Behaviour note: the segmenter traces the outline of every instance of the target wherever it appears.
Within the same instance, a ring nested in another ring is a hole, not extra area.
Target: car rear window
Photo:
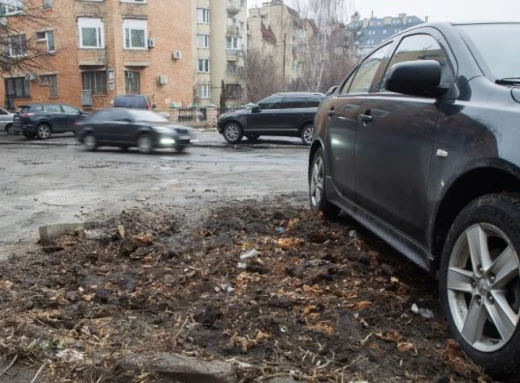
[[[147,108],[148,104],[145,98],[145,97],[140,96],[130,97],[126,97],[122,96],[124,97],[116,97],[116,98],[114,102],[114,107],[118,107],[139,108]]]

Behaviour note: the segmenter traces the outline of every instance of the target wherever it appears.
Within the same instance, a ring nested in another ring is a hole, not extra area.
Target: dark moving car
[[[309,167],[310,204],[330,217],[343,210],[422,267],[438,276],[441,307],[453,335],[467,354],[493,375],[512,376],[518,373],[520,362],[520,132],[520,45],[508,43],[520,37],[520,23],[483,24],[424,24],[393,36],[367,56],[344,81],[334,95],[323,102],[317,112],[315,139],[310,150]]]
[[[239,110],[222,114],[218,121],[218,130],[228,142],[234,144],[240,142],[244,135],[250,140],[257,140],[261,135],[272,136],[291,136],[300,137],[304,144],[309,146],[312,140],[314,117],[318,106],[325,96],[319,93],[294,92],[296,93],[278,93],[263,99],[250,109]]]
[[[118,107],[140,109],[145,109],[150,110],[155,109],[155,105],[151,103],[150,99],[144,95],[120,95],[115,97],[113,107]]]
[[[152,111],[143,110],[111,108],[99,111],[88,118],[78,123],[78,141],[82,143],[86,149],[92,151],[101,146],[118,146],[125,150],[131,147],[137,147],[141,153],[150,153],[155,148],[173,148],[180,153],[191,144],[194,137],[191,128],[172,124],[164,117]]]
[[[36,137],[40,139],[48,139],[54,133],[75,132],[76,128],[75,123],[89,114],[77,108],[67,104],[40,103],[34,104],[22,105],[12,119],[15,132],[21,132],[27,138],[31,138]]]

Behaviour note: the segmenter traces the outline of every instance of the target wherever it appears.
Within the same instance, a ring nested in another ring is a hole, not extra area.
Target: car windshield
[[[168,120],[164,117],[156,113],[151,111],[141,110],[128,110],[128,113],[133,117],[131,118],[137,121],[148,122],[168,122]]]
[[[457,26],[464,31],[471,40],[471,42],[487,65],[496,79],[520,79],[520,44],[514,43],[510,43],[520,36],[520,23],[509,23],[507,24],[483,24],[461,25]]]

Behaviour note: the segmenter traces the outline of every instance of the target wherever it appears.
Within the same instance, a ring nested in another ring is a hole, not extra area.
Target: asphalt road
[[[211,206],[249,198],[260,199],[267,196],[291,195],[304,203],[307,190],[306,174],[308,150],[294,143],[277,147],[278,141],[270,142],[267,149],[264,141],[256,146],[247,145],[215,147],[194,147],[181,154],[170,151],[160,151],[151,155],[143,155],[135,151],[123,152],[118,149],[102,149],[95,152],[85,152],[69,138],[69,145],[33,145],[18,143],[0,145],[0,193],[2,200],[0,207],[0,259],[5,259],[15,247],[22,243],[35,243],[38,235],[38,227],[43,224],[103,220],[126,210],[150,205],[161,208],[180,207],[186,213],[196,215]]]

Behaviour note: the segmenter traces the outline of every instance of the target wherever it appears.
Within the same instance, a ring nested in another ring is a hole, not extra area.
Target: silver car
[[[2,108],[0,108],[0,131],[3,130],[9,135],[13,135],[18,134],[14,131],[13,122],[13,118],[14,114],[9,112]]]

